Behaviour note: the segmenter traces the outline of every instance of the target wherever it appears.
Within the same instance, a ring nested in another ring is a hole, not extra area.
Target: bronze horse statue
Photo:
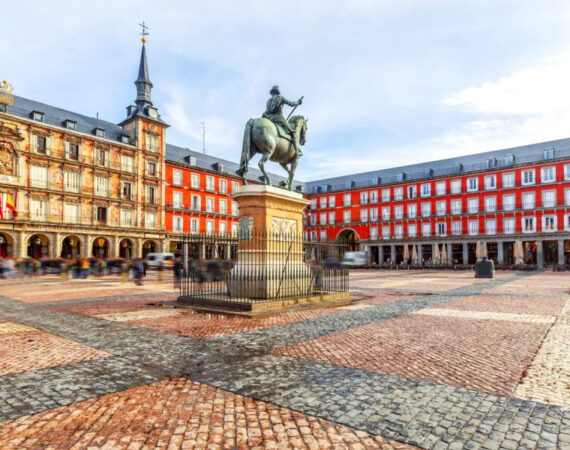
[[[288,173],[288,180],[285,184],[285,187],[292,191],[293,185],[293,178],[298,163],[299,157],[296,153],[294,145],[292,141],[280,135],[275,124],[266,118],[255,118],[248,121],[245,128],[240,167],[237,173],[242,176],[244,184],[248,184],[246,178],[249,162],[256,153],[260,153],[262,156],[258,164],[263,174],[266,186],[272,184],[265,170],[264,166],[267,160],[278,162]],[[301,146],[305,144],[307,125],[308,120],[299,114],[290,118],[289,122]]]

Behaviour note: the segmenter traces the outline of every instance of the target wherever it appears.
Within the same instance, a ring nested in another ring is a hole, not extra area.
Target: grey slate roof
[[[82,133],[93,135],[93,129],[98,127],[106,131],[106,139],[119,141],[123,132],[119,125],[103,120],[79,114],[66,110],[42,103],[14,95],[14,106],[6,106],[6,112],[15,116],[24,118],[31,119],[31,112],[36,111],[44,113],[44,123],[46,124],[65,128],[64,123],[65,120],[71,120],[76,122],[76,131]]]
[[[570,158],[570,138],[556,140],[517,147],[474,154],[410,165],[324,179],[306,182],[306,193],[315,193],[315,187],[320,188],[328,186],[327,191],[347,190],[347,183],[351,183],[352,188],[358,188],[392,183],[402,181],[398,179],[398,174],[404,174],[404,181],[411,181],[449,175],[456,175],[488,169],[487,160],[496,159],[496,168],[498,169],[511,166],[505,163],[505,156],[514,155],[514,165],[543,161],[545,149],[554,149],[554,158]],[[373,177],[378,177],[377,185],[373,183]],[[461,170],[457,171],[457,164],[461,164]],[[431,175],[427,175],[426,171],[431,171]]]
[[[222,159],[217,157],[169,144],[166,144],[166,159],[170,161],[182,164],[190,165],[190,156],[197,158],[195,167],[219,172],[218,164],[223,164],[223,172],[233,176],[240,176],[236,173],[240,165],[234,162]],[[260,170],[253,167],[251,163],[248,170],[248,180],[259,182],[263,182],[263,176]],[[267,172],[273,185],[279,185],[281,181],[286,181],[285,177]],[[295,190],[299,185],[304,189],[305,183],[294,180],[293,185]]]

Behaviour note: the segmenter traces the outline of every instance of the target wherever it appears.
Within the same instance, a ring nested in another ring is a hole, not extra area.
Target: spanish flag
[[[10,193],[7,193],[6,200],[6,208],[12,211],[13,215],[13,218],[16,218],[18,215],[13,199]]]

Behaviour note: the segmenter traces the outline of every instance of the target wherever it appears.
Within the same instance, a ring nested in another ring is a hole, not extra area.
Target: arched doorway
[[[120,241],[119,248],[119,255],[120,257],[125,259],[130,260],[133,258],[133,244],[131,240],[127,239],[123,239]]]
[[[71,258],[76,259],[80,257],[81,243],[80,239],[76,236],[68,236],[63,239],[62,244],[62,248],[60,256],[63,258]]]
[[[341,243],[346,245],[347,249],[346,251],[358,251],[358,235],[354,230],[350,229],[344,229],[339,233],[337,237],[337,241]]]
[[[3,257],[8,257],[13,256],[13,249],[14,243],[13,238],[9,235],[5,233],[0,233],[0,257],[5,258]]]
[[[98,258],[104,258],[108,257],[108,255],[109,243],[107,239],[103,237],[98,237],[100,238],[96,238],[93,242],[92,249],[92,255]]]
[[[49,256],[49,239],[45,235],[39,234],[35,234],[28,239],[27,251],[27,255],[32,258],[36,259]]]
[[[157,250],[157,243],[151,240],[147,240],[149,241],[144,242],[142,250],[142,257],[144,258],[150,253],[155,253]]]

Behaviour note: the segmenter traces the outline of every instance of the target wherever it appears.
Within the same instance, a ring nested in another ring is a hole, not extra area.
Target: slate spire
[[[145,43],[146,39],[143,38],[143,42],[139,67],[138,77],[135,82],[137,90],[137,95],[135,103],[140,107],[152,106],[151,94],[151,90],[153,86],[149,78],[148,68],[146,54]]]

